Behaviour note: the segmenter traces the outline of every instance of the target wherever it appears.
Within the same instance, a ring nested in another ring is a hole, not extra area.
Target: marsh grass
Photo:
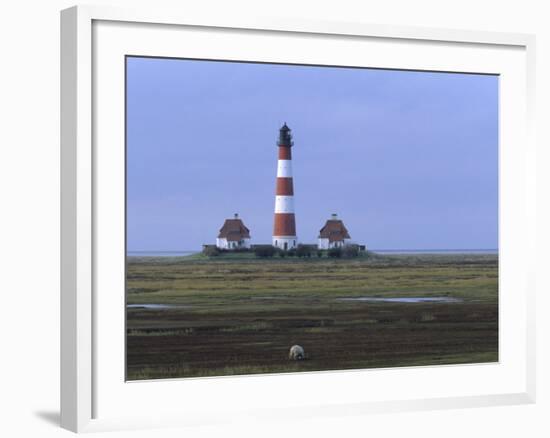
[[[244,374],[460,363],[489,362],[498,360],[498,257],[494,255],[450,255],[372,256],[355,259],[295,258],[256,259],[245,255],[209,258],[199,256],[161,258],[133,257],[128,258],[127,304],[173,304],[185,307],[155,310],[134,308],[127,311],[127,361],[129,379],[137,379]],[[347,302],[338,298],[367,297],[451,297],[461,299],[456,303],[417,303]],[[288,350],[294,343],[303,345],[310,360],[298,364],[287,360]]]

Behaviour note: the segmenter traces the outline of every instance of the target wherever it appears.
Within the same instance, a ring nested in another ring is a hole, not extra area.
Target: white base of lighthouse
[[[297,243],[298,241],[296,236],[273,236],[272,239],[272,244],[273,246],[283,250],[287,250],[292,249],[297,247]]]

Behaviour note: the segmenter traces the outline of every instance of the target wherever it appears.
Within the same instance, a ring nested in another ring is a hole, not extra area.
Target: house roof
[[[226,219],[219,233],[218,238],[225,238],[229,241],[239,241],[245,238],[250,238],[250,233],[249,229],[245,226],[241,219],[237,218],[232,219]]]
[[[330,242],[341,241],[345,239],[351,239],[348,231],[341,220],[337,219],[329,219],[320,231],[319,238],[328,238]]]

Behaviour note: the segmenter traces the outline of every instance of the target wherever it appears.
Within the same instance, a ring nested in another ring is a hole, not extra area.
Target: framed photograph
[[[223,18],[76,6],[62,12],[62,322],[62,427],[75,431],[204,424],[249,418],[280,418],[534,402],[534,288],[533,284],[535,164],[532,134],[534,38],[526,35],[299,20]]]

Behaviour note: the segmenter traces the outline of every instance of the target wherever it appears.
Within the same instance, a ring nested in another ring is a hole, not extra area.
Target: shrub
[[[342,256],[347,258],[351,258],[358,257],[359,255],[359,246],[354,244],[349,244],[351,245],[346,245],[342,250]]]
[[[296,255],[299,257],[310,257],[311,255],[311,249],[309,246],[300,244],[302,245],[298,245],[297,249],[296,250]]]
[[[205,256],[212,257],[218,256],[220,253],[220,252],[219,248],[213,245],[208,245],[203,248],[203,253]]]
[[[276,252],[276,248],[271,245],[259,245],[254,247],[254,252],[257,257],[265,258],[272,257],[274,256]]]
[[[318,250],[317,253],[316,252],[318,258],[321,258],[323,256],[323,252],[322,250]]]
[[[332,258],[340,258],[342,255],[342,249],[338,247],[333,247],[335,248],[330,248],[328,251],[328,256]]]
[[[250,252],[250,249],[245,247],[241,247],[237,248],[232,248],[231,250],[232,252],[243,253]]]

